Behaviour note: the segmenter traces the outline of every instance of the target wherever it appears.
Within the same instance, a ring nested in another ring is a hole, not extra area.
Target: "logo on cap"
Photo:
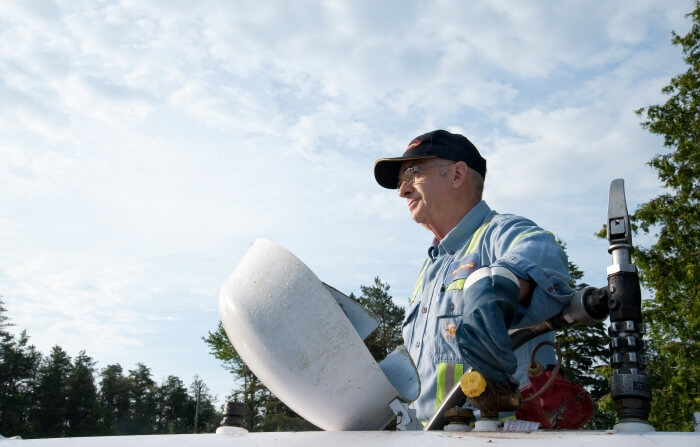
[[[416,138],[412,141],[411,141],[406,149],[406,151],[408,151],[420,145],[422,141]]]

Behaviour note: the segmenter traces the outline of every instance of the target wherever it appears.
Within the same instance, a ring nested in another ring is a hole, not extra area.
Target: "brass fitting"
[[[475,371],[471,371],[463,374],[460,380],[460,386],[463,392],[467,397],[474,398],[479,396],[485,392],[487,386],[487,382],[485,378],[479,372]]]
[[[496,418],[499,411],[511,411],[517,408],[521,405],[522,395],[516,390],[514,391],[505,386],[487,381],[478,371],[470,371],[462,376],[460,380],[460,387],[470,404],[480,409],[483,417],[488,418]]]

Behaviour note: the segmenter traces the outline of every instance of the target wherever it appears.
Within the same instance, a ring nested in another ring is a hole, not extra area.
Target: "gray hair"
[[[469,174],[472,179],[471,183],[473,191],[476,197],[480,200],[482,199],[483,190],[484,186],[484,177],[478,172],[472,168],[468,168]]]
[[[472,168],[468,166],[468,176],[471,177],[471,183],[472,191],[475,196],[478,200],[482,199],[484,184],[484,177],[479,172]],[[445,176],[449,168],[452,164],[441,166],[439,172],[441,176]]]

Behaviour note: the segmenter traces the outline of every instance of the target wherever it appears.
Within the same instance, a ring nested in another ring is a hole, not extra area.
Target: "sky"
[[[98,370],[116,362],[128,370],[143,361],[158,381],[175,374],[187,384],[198,374],[222,403],[233,387],[232,377],[209,352],[201,338],[217,327],[219,287],[257,237],[269,239],[288,248],[329,285],[356,295],[377,276],[387,283],[397,305],[406,305],[433,235],[412,221],[404,200],[375,183],[372,166],[377,158],[399,156],[414,137],[438,128],[465,134],[488,161],[484,200],[498,212],[525,215],[566,242],[570,259],[585,273],[584,282],[598,286],[606,285],[607,243],[593,236],[604,225],[610,181],[624,177],[630,212],[663,191],[654,170],[645,163],[666,150],[662,138],[644,130],[634,110],[666,100],[660,89],[685,68],[680,49],[671,44],[671,32],[687,33],[693,1],[624,0],[612,2],[568,1],[235,1],[0,1],[0,292],[15,332],[26,330],[32,343],[45,355],[57,344],[75,357],[82,349],[96,361]]]

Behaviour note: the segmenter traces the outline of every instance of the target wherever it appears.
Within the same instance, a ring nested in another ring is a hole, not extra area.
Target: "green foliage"
[[[700,368],[698,360],[700,356],[700,137],[700,3],[696,3],[695,10],[688,15],[693,21],[692,29],[684,37],[673,33],[672,44],[681,46],[688,67],[687,71],[672,78],[669,85],[661,91],[670,97],[664,104],[650,106],[636,111],[643,118],[642,127],[664,137],[664,145],[671,150],[652,159],[649,164],[656,169],[665,189],[664,193],[644,204],[634,214],[633,219],[641,232],[654,234],[657,240],[650,248],[638,248],[634,259],[641,272],[642,285],[654,292],[654,299],[645,301],[645,314],[651,343],[649,354],[654,392],[650,421],[659,430],[692,430],[692,413],[700,410]]]
[[[17,339],[4,329],[11,325],[6,317],[2,299],[0,299],[0,433],[13,434],[33,433],[35,429],[32,425],[32,410],[35,398],[36,375],[41,359],[41,355],[29,342],[29,338],[24,330]]]
[[[155,393],[156,401],[156,432],[161,433],[176,433],[193,432],[194,408],[190,408],[191,400],[181,379],[170,374],[157,389]]]
[[[363,307],[372,312],[379,322],[378,328],[365,339],[365,343],[373,357],[379,362],[383,359],[398,346],[403,344],[401,329],[401,324],[404,318],[405,313],[404,309],[394,304],[392,297],[388,292],[390,287],[388,283],[383,283],[379,277],[375,277],[373,285],[367,286],[361,285],[362,295],[357,299],[351,293],[350,298],[356,299]]]
[[[592,325],[574,325],[557,332],[556,341],[562,351],[562,373],[567,379],[584,387],[591,395],[594,405],[594,414],[592,419],[583,429],[609,429],[615,424],[615,414],[613,410],[599,404],[602,398],[604,402],[610,391],[609,376],[605,376],[609,354],[608,346],[609,340],[603,321]],[[585,288],[587,284],[579,282],[584,273],[573,263],[569,261],[570,285],[573,289],[578,290]],[[566,252],[566,247],[563,241],[558,242]]]
[[[98,409],[97,388],[94,381],[95,361],[90,357],[86,355],[85,351],[81,351],[74,360],[66,380],[67,386],[66,417],[68,423],[67,428],[67,435],[71,437],[95,435],[99,433],[98,425],[99,413]]]
[[[249,431],[258,431],[261,423],[261,411],[267,390],[252,372],[245,364],[228,339],[222,324],[219,322],[217,328],[214,332],[210,332],[203,339],[210,348],[210,353],[216,358],[222,362],[224,367],[231,372],[234,378],[241,386],[234,390],[229,399],[245,403],[246,408],[246,413],[245,417],[246,427]]]
[[[102,370],[99,398],[99,405],[102,410],[101,415],[101,425],[100,432],[107,435],[117,435],[121,433],[126,433],[126,429],[128,420],[131,402],[129,396],[130,384],[127,378],[123,374],[123,368],[118,364],[108,366]]]
[[[188,394],[180,378],[171,375],[158,387],[152,379],[150,369],[141,363],[125,377],[120,364],[110,365],[102,370],[99,391],[95,383],[95,361],[82,350],[73,361],[60,346],[54,346],[49,356],[44,358],[28,341],[28,337],[24,331],[16,338],[5,329],[11,326],[0,296],[0,434],[7,436],[19,435],[24,438],[105,435],[167,433],[193,433],[196,411],[201,432],[213,432],[221,419],[212,402],[212,398],[205,384],[196,378],[197,393]]]
[[[2,299],[2,295],[0,295],[0,335],[5,334],[9,335],[9,334],[6,330],[7,327],[11,326],[11,323],[9,321],[9,317],[5,314],[7,311],[5,307]]]
[[[67,379],[71,368],[71,360],[67,353],[59,346],[54,346],[50,355],[43,362],[40,371],[37,394],[38,400],[37,420],[38,424],[38,436],[43,437],[58,437],[65,436],[66,406],[68,395]]]
[[[150,369],[144,363],[138,363],[135,369],[129,371],[128,377],[130,385],[129,389],[130,405],[130,415],[126,430],[127,434],[150,434],[156,432],[156,385],[152,377]]]

